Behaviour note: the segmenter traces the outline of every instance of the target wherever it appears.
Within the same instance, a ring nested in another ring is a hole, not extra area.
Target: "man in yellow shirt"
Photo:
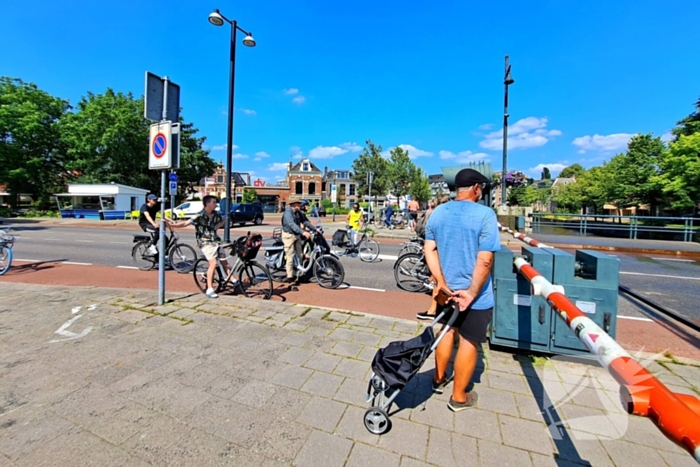
[[[350,226],[351,229],[348,234],[353,245],[357,244],[358,231],[364,228],[364,221],[363,214],[360,210],[360,207],[358,203],[354,203],[353,208],[348,214],[346,218],[346,224]]]

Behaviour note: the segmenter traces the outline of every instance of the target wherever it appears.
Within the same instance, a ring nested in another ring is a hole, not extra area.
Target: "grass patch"
[[[299,317],[303,317],[310,312],[312,308],[310,307],[308,307],[303,310],[303,311],[299,316]]]

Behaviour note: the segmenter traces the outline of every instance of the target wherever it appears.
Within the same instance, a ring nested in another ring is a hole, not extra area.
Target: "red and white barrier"
[[[524,242],[531,246],[542,248],[552,248],[552,247],[536,240],[530,237],[518,232],[516,232],[507,227],[502,226],[499,222],[499,227],[501,231],[505,231],[511,234],[515,238]]]
[[[628,413],[650,418],[667,437],[686,450],[700,463],[700,399],[691,395],[676,394],[671,391],[632,357],[601,328],[565,296],[564,287],[552,284],[543,277],[523,258],[516,258],[514,262],[519,272],[529,280],[533,287],[533,294],[542,296],[567,324],[580,340],[609,372],[621,386],[620,391],[621,401]]]

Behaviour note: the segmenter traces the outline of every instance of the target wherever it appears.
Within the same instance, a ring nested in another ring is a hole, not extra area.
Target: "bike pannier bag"
[[[346,243],[346,237],[347,239],[346,230],[338,229],[333,235],[332,240],[332,244],[335,245],[342,245]]]

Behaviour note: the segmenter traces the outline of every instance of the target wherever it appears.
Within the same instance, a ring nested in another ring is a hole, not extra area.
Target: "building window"
[[[295,194],[299,195],[302,194],[303,194],[303,182],[297,181],[295,184]]]
[[[322,192],[326,192],[328,190],[327,183],[328,182],[322,182],[321,186],[321,190]]]
[[[224,184],[225,182],[225,176],[222,174],[216,176],[216,183],[219,184]]]
[[[308,194],[311,195],[315,195],[316,189],[316,183],[314,182],[310,182],[308,188]]]
[[[355,191],[356,187],[355,184],[350,184],[348,185],[349,191],[349,196],[355,196]]]
[[[347,195],[346,189],[346,185],[344,184],[340,184],[338,190],[339,194],[343,194]]]
[[[309,164],[306,162],[305,161],[302,165],[302,170],[305,171],[309,171]]]
[[[140,209],[140,208],[138,205],[138,198],[136,197],[131,197],[130,200],[130,206],[131,206],[130,210],[132,211]]]

